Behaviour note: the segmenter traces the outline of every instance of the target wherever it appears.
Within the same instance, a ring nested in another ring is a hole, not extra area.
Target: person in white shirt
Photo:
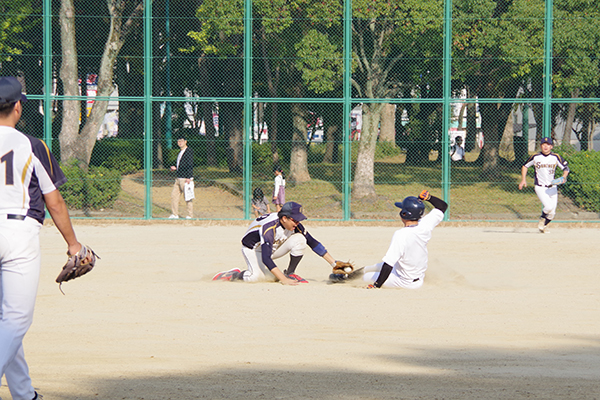
[[[418,197],[408,196],[401,202],[396,202],[395,205],[401,209],[400,214],[404,227],[396,231],[393,236],[388,250],[382,261],[374,265],[365,267],[363,277],[364,281],[373,282],[366,287],[370,289],[385,287],[392,288],[405,288],[416,289],[422,287],[428,264],[428,252],[427,245],[432,236],[433,229],[443,220],[444,214],[448,206],[446,202],[430,194],[427,190],[423,190]],[[432,204],[435,208],[423,217],[425,208],[424,200]]]

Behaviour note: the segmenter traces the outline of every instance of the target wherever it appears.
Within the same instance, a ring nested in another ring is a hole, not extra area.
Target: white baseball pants
[[[554,219],[555,214],[557,206],[558,192],[557,186],[548,187],[536,186],[535,187],[535,191],[537,195],[543,206],[542,212],[546,215],[546,218],[550,220]]]
[[[34,309],[37,292],[41,262],[41,255],[39,239],[41,224],[30,218],[23,220],[8,220],[5,215],[0,215],[0,377],[5,376],[13,400],[31,400],[35,395],[24,354],[22,341],[33,320]]]
[[[244,272],[243,280],[247,282],[276,281],[275,277],[265,265],[262,261],[262,253],[261,248],[251,249],[243,246],[242,252],[247,264],[248,270]],[[305,236],[301,233],[297,233],[292,235],[272,253],[272,259],[278,259],[289,253],[293,256],[303,256],[307,245]]]
[[[423,284],[423,279],[419,279],[415,281],[404,279],[400,276],[398,269],[394,267],[391,272],[389,276],[384,283],[383,287],[395,288],[399,288],[399,287],[411,289],[416,289],[420,288]],[[364,270],[363,280],[366,282],[372,283],[376,281],[378,277],[384,263],[382,262],[377,263],[377,264],[365,267]]]

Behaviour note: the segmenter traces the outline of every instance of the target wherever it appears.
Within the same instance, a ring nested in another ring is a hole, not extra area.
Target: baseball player
[[[370,289],[384,287],[417,289],[423,285],[425,273],[428,266],[428,255],[427,244],[431,238],[433,229],[441,222],[448,205],[442,200],[432,195],[424,189],[418,197],[410,196],[401,201],[394,204],[401,209],[400,214],[404,227],[395,232],[388,250],[381,263],[365,267],[363,279],[368,282],[373,282],[366,287]],[[425,207],[423,200],[428,201],[435,208],[423,217]]]
[[[33,388],[24,356],[23,339],[32,322],[41,264],[39,233],[45,217],[45,205],[68,247],[69,254],[76,254],[82,247],[75,235],[65,202],[57,189],[66,179],[54,157],[44,142],[14,129],[22,114],[22,104],[27,98],[21,93],[22,87],[15,77],[0,77],[0,308],[0,378],[4,375],[13,400],[28,400],[41,398]]]
[[[283,284],[290,285],[295,285],[308,282],[296,274],[295,271],[304,254],[307,245],[317,254],[326,260],[332,267],[336,264],[335,259],[331,256],[323,245],[309,234],[301,223],[306,218],[302,211],[302,206],[295,202],[286,202],[279,211],[261,216],[251,223],[242,240],[242,252],[248,267],[246,271],[235,269],[218,273],[214,276],[212,280],[242,280],[247,282],[270,281],[277,280]],[[282,272],[273,261],[289,253],[290,259],[287,269]]]
[[[552,153],[553,145],[552,137],[544,137],[541,141],[541,152],[530,156],[521,169],[521,180],[519,184],[519,190],[527,186],[526,179],[527,172],[529,167],[534,166],[535,170],[535,176],[534,181],[535,187],[535,191],[543,206],[542,213],[538,225],[539,233],[549,232],[546,229],[551,220],[554,218],[557,206],[558,192],[557,185],[552,183],[555,178],[555,172],[557,165],[563,172],[562,176],[564,184],[569,173],[568,163],[558,154]]]

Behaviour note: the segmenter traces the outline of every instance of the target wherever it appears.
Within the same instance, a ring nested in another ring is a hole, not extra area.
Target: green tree
[[[109,96],[114,89],[113,75],[116,59],[127,37],[136,27],[140,25],[144,2],[139,0],[108,0],[108,30],[98,72],[97,96]],[[59,135],[62,162],[77,160],[82,168],[87,169],[96,140],[97,133],[102,122],[108,106],[108,101],[95,101],[89,116],[81,129],[79,123],[81,112],[80,102],[76,100],[65,100],[63,107],[62,129]],[[60,70],[60,74],[65,96],[79,96],[79,83],[78,49],[76,42],[76,14],[73,0],[61,0],[61,7],[59,16],[61,31],[62,64]],[[123,16],[129,14],[127,18]]]
[[[517,98],[520,89],[528,90],[530,82],[540,82],[544,59],[544,0],[458,0],[454,2],[453,19],[453,45],[452,49],[453,63],[453,77],[463,83],[471,97],[486,98]],[[480,157],[483,165],[482,174],[488,176],[497,174],[498,168],[500,140],[513,105],[509,103],[500,103],[487,102],[479,104],[485,141]]]
[[[351,82],[355,97],[378,99],[399,97],[403,88],[409,93],[414,86],[412,82],[406,85],[411,79],[410,72],[416,72],[415,64],[424,64],[426,59],[441,53],[442,1],[409,1],[357,0],[352,2],[352,73]],[[298,47],[303,78],[308,87],[316,91],[332,90],[341,83],[341,36],[313,33],[304,37]],[[374,177],[374,158],[382,112],[385,103],[374,102],[362,104],[363,121],[352,192],[353,199],[375,196]],[[341,24],[343,1],[324,1],[320,9],[317,20],[330,20],[337,25]]]

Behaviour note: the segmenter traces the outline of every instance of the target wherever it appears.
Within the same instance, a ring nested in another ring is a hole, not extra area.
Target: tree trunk
[[[311,180],[311,179],[308,169],[308,158],[306,142],[307,134],[307,121],[308,115],[305,105],[298,103],[292,103],[292,110],[293,125],[292,136],[292,145],[290,159],[290,173],[289,180],[296,183],[303,183]]]
[[[498,176],[499,147],[500,141],[505,129],[507,119],[510,114],[512,108],[512,104],[504,103],[500,104],[488,103],[481,103],[480,108],[482,116],[482,127],[485,137],[484,145],[482,150],[483,164],[482,176]]]
[[[352,197],[355,199],[360,199],[368,197],[375,197],[376,195],[374,184],[374,159],[377,141],[378,126],[380,121],[383,104],[363,104],[362,113],[363,111],[363,120],[360,143],[358,153],[356,165],[354,182],[352,190]]]
[[[241,174],[243,171],[243,141],[244,137],[243,126],[243,103],[235,103],[225,102],[220,104],[219,110],[220,114],[219,118],[220,134],[223,133],[226,137],[228,141],[227,156],[227,163],[230,172],[234,174]]]
[[[64,96],[79,96],[78,73],[78,66],[75,36],[75,20],[73,0],[63,0],[61,3],[60,13],[59,17],[61,30],[62,62],[60,72],[60,77],[62,82]],[[64,163],[71,159],[75,159],[79,153],[78,143],[79,131],[79,120],[81,111],[80,100],[63,100],[62,126],[59,136],[59,140],[61,151],[61,161]]]
[[[382,107],[380,126],[380,130],[379,139],[380,142],[391,142],[395,147],[395,108],[396,108],[394,104],[383,104]]]
[[[216,136],[215,138],[216,131],[214,126],[212,113],[213,111],[213,104],[205,102],[201,104],[202,110],[202,117],[204,121],[205,125],[206,137],[206,162],[208,166],[217,166],[216,151],[216,145],[215,147]]]
[[[562,138],[562,143],[566,143],[569,144],[573,131],[573,124],[577,107],[577,103],[569,103],[569,107]],[[578,98],[581,89],[577,88],[571,92],[571,98]]]
[[[114,89],[113,80],[114,65],[118,54],[124,43],[126,37],[131,31],[132,27],[140,24],[140,16],[143,10],[143,1],[138,4],[127,21],[123,24],[122,13],[126,3],[109,0],[108,5],[110,16],[110,27],[99,71],[97,96],[110,96]],[[77,159],[82,168],[87,169],[96,140],[98,131],[103,121],[108,105],[108,100],[100,101],[96,100],[82,130],[79,135],[73,135],[70,129],[66,132],[61,131],[60,136],[65,136],[64,140],[60,140],[61,144],[61,160]],[[63,3],[67,3],[65,11],[65,21],[69,20],[69,14],[72,10],[71,0],[64,0]],[[61,30],[61,34],[65,34],[66,40],[71,41],[70,36],[75,34],[75,28],[73,23],[69,32]],[[63,120],[63,128],[65,123]]]

